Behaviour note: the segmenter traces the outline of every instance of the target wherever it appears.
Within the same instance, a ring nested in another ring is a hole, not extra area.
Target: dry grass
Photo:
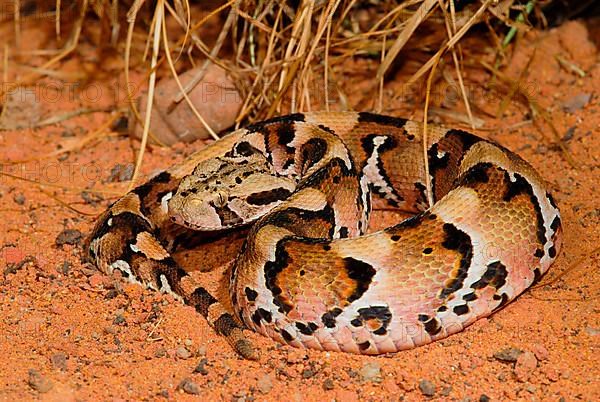
[[[234,0],[191,5],[187,0],[126,1],[110,0],[82,0],[75,6],[69,2],[54,0],[54,7],[50,7],[57,48],[45,49],[50,59],[20,76],[15,85],[31,85],[41,77],[57,73],[61,62],[75,54],[87,21],[102,26],[102,37],[122,54],[125,61],[125,79],[129,82],[130,68],[146,69],[150,94],[145,116],[140,116],[133,101],[134,94],[128,92],[129,105],[139,122],[144,124],[144,133],[132,184],[136,181],[149,131],[148,124],[152,106],[151,99],[158,73],[175,75],[191,66],[201,66],[197,76],[183,88],[172,99],[173,104],[189,100],[186,94],[202,78],[208,63],[215,63],[229,71],[244,98],[243,106],[236,120],[237,124],[271,117],[280,113],[330,108],[333,101],[336,109],[351,109],[372,101],[368,108],[380,111],[386,108],[383,92],[387,79],[392,77],[401,59],[419,60],[414,73],[405,83],[406,88],[428,77],[424,113],[426,123],[432,79],[458,83],[466,114],[455,118],[475,128],[479,124],[472,112],[465,87],[463,67],[467,59],[477,57],[476,50],[462,48],[460,41],[477,23],[489,29],[490,47],[496,49],[496,66],[482,65],[505,83],[520,80],[503,76],[500,70],[507,57],[506,50],[516,33],[528,29],[528,16],[535,10],[536,2],[532,0],[525,4],[512,0],[480,0],[458,11],[454,0],[408,0],[398,4],[381,0],[336,0],[302,1],[296,6],[281,0]],[[351,105],[345,88],[348,60],[369,59],[366,75],[374,77],[370,87],[363,91],[361,100]],[[24,1],[14,0],[14,14],[3,18],[14,26],[15,43],[19,42],[22,23],[28,16],[21,11]],[[533,112],[546,120],[548,114],[529,98],[524,97]],[[3,73],[5,77],[10,66],[8,49],[5,45]],[[191,104],[200,123],[206,125],[202,115]],[[0,100],[5,90],[4,85],[0,90]],[[49,2],[30,0],[33,4]],[[71,20],[64,16],[68,10]]]
[[[147,64],[149,81],[158,69],[182,70],[192,65],[202,65],[197,76],[172,101],[177,103],[185,100],[185,93],[201,80],[208,63],[213,62],[227,69],[236,78],[244,97],[244,106],[237,120],[266,118],[282,112],[330,107],[326,99],[314,99],[311,90],[316,84],[341,89],[337,84],[349,59],[363,57],[381,61],[375,68],[372,90],[376,95],[388,75],[393,72],[400,53],[418,52],[429,57],[407,81],[407,85],[415,83],[431,70],[434,62],[449,52],[466,103],[461,62],[466,55],[458,42],[474,25],[482,21],[501,20],[512,27],[502,41],[501,47],[505,47],[519,27],[524,28],[525,21],[535,2],[528,3],[525,10],[513,0],[495,3],[491,0],[484,0],[457,11],[453,0],[410,0],[398,4],[377,0],[366,1],[342,0],[301,1],[297,7],[292,7],[289,2],[270,0],[229,0],[208,10],[196,5],[192,7],[187,0],[160,0],[151,3],[140,0],[119,2],[115,0],[83,0],[79,3],[77,17],[68,23],[61,21],[61,8],[72,7],[56,0],[54,12],[56,42],[60,44],[68,26],[68,38],[49,60],[18,80],[18,85],[28,85],[45,75],[76,50],[85,20],[105,26],[111,44],[122,50],[128,64]],[[27,17],[16,11],[12,16],[16,42],[20,37],[21,21]],[[514,21],[509,19],[509,10],[524,10]],[[496,35],[506,30],[501,23],[492,29]],[[24,5],[15,0],[15,11]],[[325,90],[325,97],[333,96]],[[151,62],[156,55],[156,66]],[[128,32],[123,34],[125,24]]]

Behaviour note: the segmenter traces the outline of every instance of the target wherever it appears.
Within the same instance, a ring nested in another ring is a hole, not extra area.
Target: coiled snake
[[[546,272],[560,250],[561,224],[559,212],[541,177],[518,156],[499,145],[463,131],[428,125],[426,169],[421,124],[403,119],[367,113],[321,112],[283,116],[237,130],[121,197],[101,216],[87,242],[90,257],[104,273],[119,269],[125,277],[150,288],[171,293],[192,306],[245,357],[255,358],[255,353],[241,331],[245,327],[292,346],[367,354],[381,354],[415,347],[456,333],[480,318],[489,315],[519,295]],[[171,255],[181,232],[217,230],[252,224],[242,249],[230,268],[229,291],[233,311],[229,311],[175,263]],[[378,205],[410,212],[415,215],[387,229],[365,235],[371,210],[371,196]],[[431,187],[432,204],[428,201],[427,180]]]

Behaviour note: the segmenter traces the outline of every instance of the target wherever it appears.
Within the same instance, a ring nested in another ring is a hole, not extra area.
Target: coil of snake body
[[[170,293],[193,307],[246,358],[257,357],[241,330],[248,328],[292,346],[365,354],[397,352],[441,339],[496,311],[524,291],[547,271],[559,252],[561,241],[561,223],[558,209],[541,178],[529,164],[504,147],[464,131],[427,125],[425,164],[422,123],[369,113],[321,112],[283,116],[237,130],[148,181],[118,200],[100,217],[86,244],[91,258],[106,274],[118,269],[123,276],[146,287]],[[229,294],[232,308],[226,308],[176,264],[171,255],[181,232],[218,230],[251,224],[250,231],[229,272]],[[399,209],[414,215],[392,227],[365,235],[373,207]]]

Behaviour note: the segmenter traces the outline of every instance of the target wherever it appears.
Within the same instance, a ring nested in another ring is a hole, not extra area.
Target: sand
[[[495,140],[526,158],[547,180],[561,210],[564,229],[564,247],[558,259],[541,283],[489,318],[481,320],[463,332],[426,346],[389,356],[371,357],[298,350],[250,333],[261,354],[260,362],[242,361],[193,309],[161,295],[101,274],[81,262],[80,236],[88,234],[95,216],[128,187],[126,181],[139,143],[113,131],[80,147],[81,140],[112,117],[108,112],[87,113],[44,128],[0,131],[0,220],[2,227],[0,239],[0,400],[110,401],[175,399],[288,401],[423,400],[495,401],[500,400],[600,400],[600,254],[590,254],[600,243],[600,92],[600,57],[582,22],[571,22],[547,32],[530,31],[520,42],[505,73],[516,78],[537,49],[525,80],[534,99],[547,110],[576,167],[570,165],[560,151],[547,124],[534,125],[523,101],[511,100],[503,117],[494,117],[502,98],[483,87],[491,78],[480,67],[467,70],[467,86],[471,90],[476,116],[485,124],[478,134]],[[18,108],[26,112],[19,119],[35,118],[33,111],[47,117],[84,107],[101,107],[124,103],[123,91],[116,91],[122,78],[118,61],[114,63],[114,82],[109,78],[94,85],[102,94],[51,99],[43,97]],[[383,113],[419,116],[422,105],[408,102],[396,91],[409,75],[402,67],[387,85]],[[147,176],[179,160],[204,143],[169,148],[152,147],[144,159],[143,174]],[[445,89],[437,104],[462,110],[461,101]],[[557,61],[555,54],[578,65],[586,73],[583,78]],[[80,63],[97,62],[91,49],[87,60],[64,65],[65,71],[76,71]],[[347,79],[359,88],[371,77],[358,74]],[[222,277],[218,270],[205,276],[215,288]],[[360,105],[358,89],[350,101]],[[75,146],[75,152],[62,152]]]

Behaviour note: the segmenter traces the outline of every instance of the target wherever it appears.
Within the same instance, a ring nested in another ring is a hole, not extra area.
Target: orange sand
[[[548,110],[577,167],[570,166],[556,147],[549,127],[542,123],[540,131],[530,122],[522,102],[511,101],[503,119],[493,118],[501,99],[482,86],[490,80],[480,67],[468,71],[476,116],[486,122],[480,134],[494,139],[528,159],[548,181],[563,215],[565,238],[562,254],[540,285],[488,319],[480,321],[462,333],[424,347],[384,357],[367,357],[299,350],[279,345],[254,333],[249,336],[261,350],[261,361],[252,362],[240,360],[192,309],[163,296],[103,275],[80,263],[81,249],[75,245],[55,245],[58,234],[69,228],[87,234],[94,219],[118,193],[126,191],[126,183],[107,183],[114,166],[131,163],[139,143],[115,134],[87,144],[84,149],[21,164],[7,162],[39,157],[73,145],[109,119],[107,112],[83,115],[41,129],[0,132],[0,157],[2,172],[49,184],[42,189],[29,182],[0,175],[0,267],[5,272],[0,274],[0,400],[120,400],[190,399],[322,401],[383,400],[554,400],[600,400],[600,266],[597,255],[588,254],[600,243],[600,129],[600,58],[593,43],[585,40],[585,25],[574,21],[550,32],[531,32],[519,44],[506,73],[517,78],[537,46],[527,80],[535,100]],[[115,94],[115,85],[103,83],[96,86],[104,91],[100,98],[41,99],[41,108],[49,117],[82,107],[102,107],[123,101],[123,93]],[[404,103],[397,90],[409,74],[401,70],[387,85],[384,113],[420,115],[421,104]],[[168,149],[153,148],[144,161],[144,174],[150,174],[179,160],[202,143]],[[553,55],[559,54],[587,72],[583,78],[560,66]],[[436,102],[461,111],[461,100],[442,98]],[[349,76],[349,85],[360,86],[372,77]],[[76,240],[77,232],[65,232],[58,241]],[[65,71],[77,71],[77,61],[66,63]],[[205,275],[214,283],[221,278],[218,272]],[[572,263],[582,258],[581,264],[568,271]],[[94,63],[93,48],[86,63]],[[81,194],[86,189],[92,189],[94,195]]]

